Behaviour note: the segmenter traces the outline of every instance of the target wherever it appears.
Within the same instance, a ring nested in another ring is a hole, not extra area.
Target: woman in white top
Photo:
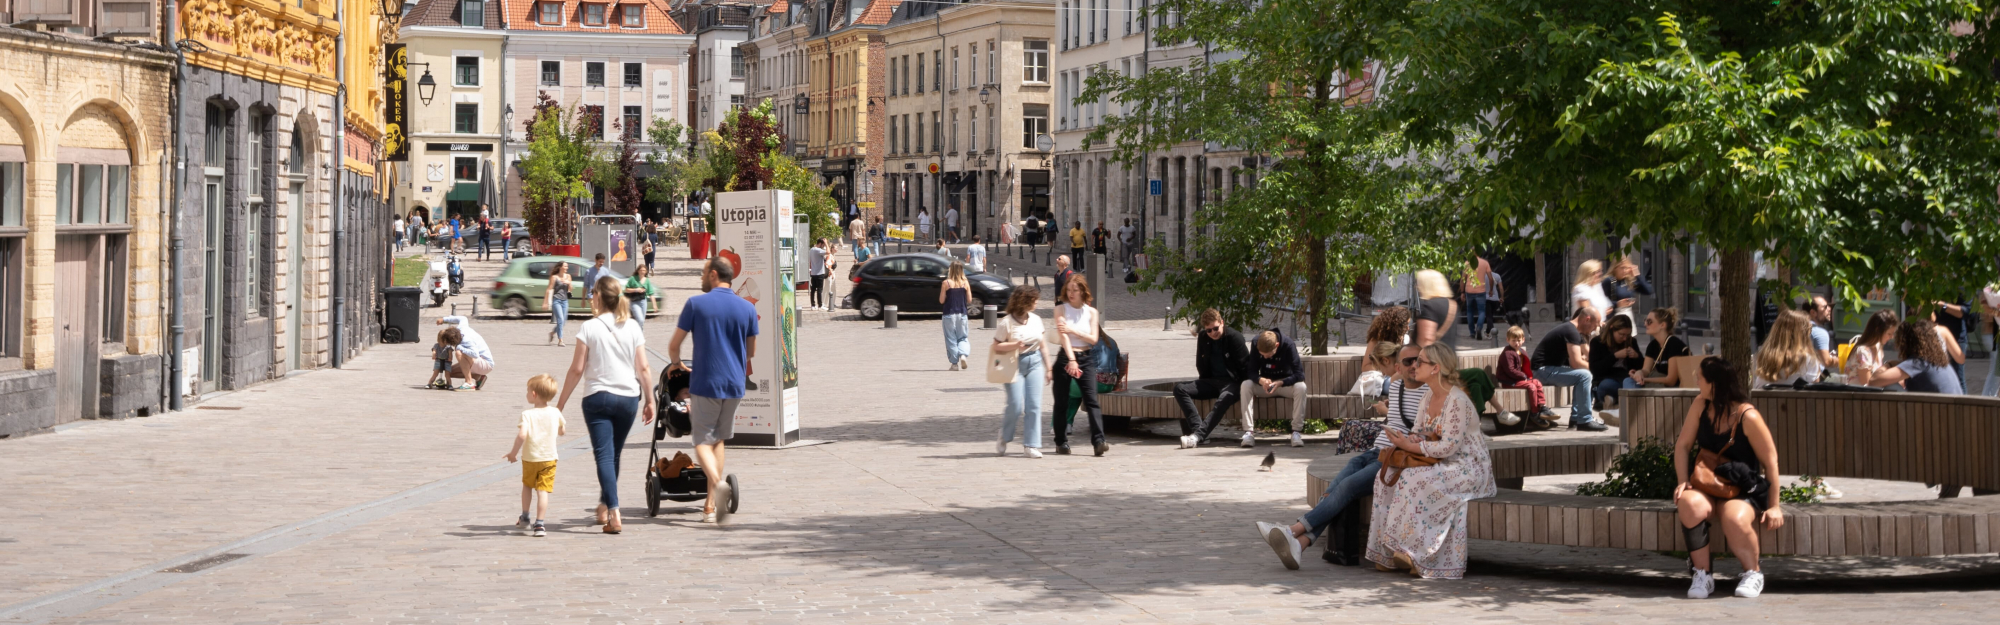
[[[1092,306],[1094,301],[1083,275],[1074,273],[1060,288],[1055,320],[1056,332],[1060,340],[1056,366],[1059,373],[1054,376],[1055,413],[1059,421],[1053,428],[1059,454],[1069,454],[1069,421],[1059,416],[1070,413],[1070,384],[1074,382],[1079,390],[1082,410],[1087,414],[1095,456],[1101,456],[1108,451],[1096,386],[1096,350],[1101,322],[1098,310]]]
[[[1594,260],[1587,260],[1580,264],[1575,276],[1575,280],[1572,291],[1572,306],[1579,307],[1587,304],[1593,308],[1601,323],[1612,310],[1613,304],[1605,293],[1602,284],[1604,275],[1602,262]]]
[[[1026,286],[1015,289],[1007,304],[1004,317],[1000,320],[991,349],[997,357],[1017,357],[1018,372],[1014,381],[1005,383],[1006,402],[996,450],[999,455],[1006,455],[1007,446],[1014,439],[1017,423],[1021,426],[1024,457],[1041,459],[1041,404],[1043,386],[1053,379],[1053,371],[1048,368],[1050,346],[1042,339],[1045,331],[1040,316],[1034,311],[1041,295],[1036,288]]]
[[[637,414],[650,424],[655,410],[650,373],[644,352],[645,337],[625,301],[619,279],[604,275],[591,287],[594,309],[603,313],[585,322],[577,335],[575,353],[556,406],[562,410],[580,380],[584,385],[581,406],[593,449],[600,488],[600,503],[595,514],[597,522],[604,525],[604,534],[619,534],[622,530],[616,481],[624,443]]]
[[[1847,358],[1844,371],[1848,384],[1868,386],[1876,373],[1881,370],[1885,362],[1884,344],[1891,340],[1901,322],[1897,314],[1890,310],[1882,310],[1871,316],[1863,331],[1857,338]]]
[[[1768,384],[1791,385],[1801,380],[1808,384],[1817,383],[1824,367],[1810,339],[1811,321],[1805,313],[1795,310],[1787,310],[1778,317],[1765,342],[1754,358],[1755,378],[1752,388],[1759,389]]]

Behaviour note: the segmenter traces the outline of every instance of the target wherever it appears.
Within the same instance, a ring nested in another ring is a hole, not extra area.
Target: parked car
[[[544,299],[549,277],[557,263],[567,263],[572,282],[570,300],[570,316],[594,314],[582,277],[593,263],[577,256],[534,256],[514,258],[495,280],[489,302],[491,306],[505,311],[510,318],[521,318],[528,314],[547,314],[548,306]],[[664,301],[656,286],[656,295],[648,300],[647,314],[649,318],[662,312]],[[627,277],[607,268],[606,273],[622,281]]]
[[[929,253],[911,253],[876,257],[863,264],[851,277],[854,286],[843,301],[843,307],[856,308],[864,319],[880,319],[885,305],[897,305],[899,313],[941,313],[942,305],[938,300],[938,293],[949,267],[949,260]],[[1015,289],[1006,279],[982,272],[968,272],[967,277],[971,285],[970,312],[976,316],[979,305],[993,305],[1003,308]]]

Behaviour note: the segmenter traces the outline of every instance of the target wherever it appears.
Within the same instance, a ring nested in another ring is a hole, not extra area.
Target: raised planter
[[[580,257],[581,253],[581,245],[543,245],[538,247],[541,253],[550,255]]]

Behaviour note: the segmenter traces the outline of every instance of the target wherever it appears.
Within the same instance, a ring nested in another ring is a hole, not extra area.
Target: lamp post
[[[404,4],[401,0],[379,0],[382,15],[386,18],[393,19],[398,19],[402,16]]]
[[[429,69],[430,63],[406,62],[405,67],[421,66],[425,68],[423,73],[417,82],[417,91],[420,101],[427,106],[433,99],[437,84]]]

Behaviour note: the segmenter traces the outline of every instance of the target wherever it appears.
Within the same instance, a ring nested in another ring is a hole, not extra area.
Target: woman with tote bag
[[[988,381],[1003,384],[1006,395],[1006,405],[996,447],[998,455],[1005,456],[1010,442],[1014,439],[1016,426],[1021,426],[1024,457],[1040,459],[1042,387],[1053,379],[1053,371],[1046,366],[1049,361],[1049,345],[1043,340],[1044,326],[1035,308],[1039,300],[1039,291],[1032,287],[1020,287],[1015,290],[1007,303],[1004,317],[1000,320],[986,365]]]

